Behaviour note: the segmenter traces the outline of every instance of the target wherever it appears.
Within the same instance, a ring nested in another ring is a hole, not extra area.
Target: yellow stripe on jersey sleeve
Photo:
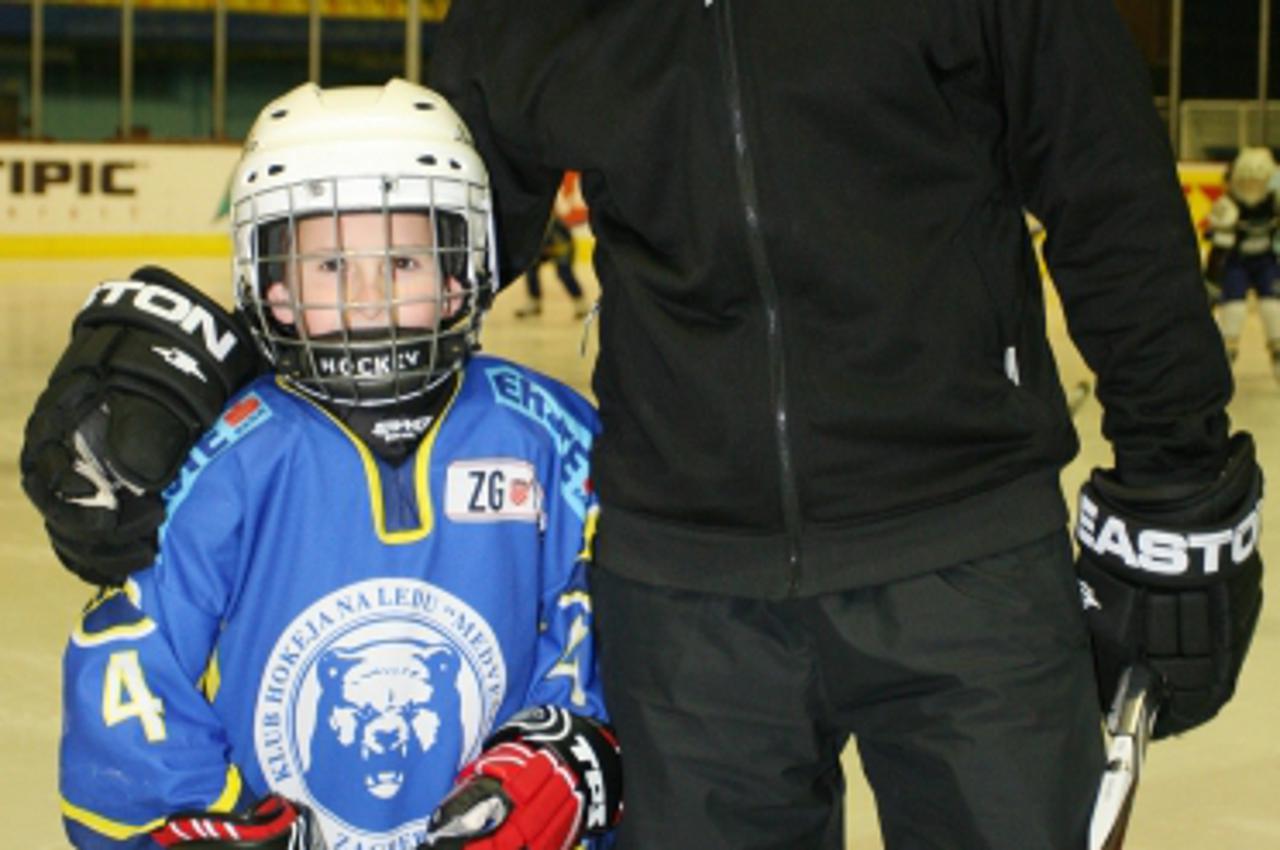
[[[220,689],[221,681],[220,668],[217,657],[217,648],[211,655],[204,671],[196,684],[199,689],[209,703],[213,703]]]
[[[600,509],[598,504],[593,504],[588,510],[584,524],[582,548],[577,556],[577,560],[588,564],[594,561],[594,544],[597,531]]]
[[[131,824],[109,818],[76,805],[62,797],[60,807],[63,816],[100,834],[116,840],[125,840],[140,834],[149,833],[164,825],[168,817],[160,817],[141,824]],[[208,806],[207,811],[214,813],[225,813],[230,812],[241,795],[243,788],[243,781],[236,765],[229,765],[223,790],[215,800]]]

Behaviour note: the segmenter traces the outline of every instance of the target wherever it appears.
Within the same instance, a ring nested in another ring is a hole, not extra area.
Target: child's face
[[[308,335],[319,336],[344,330],[386,329],[390,326],[432,330],[440,320],[450,317],[461,306],[461,284],[450,277],[441,285],[441,273],[432,249],[435,241],[431,218],[425,213],[390,213],[390,245],[383,213],[345,213],[336,218],[324,216],[300,220],[296,227],[297,246],[287,270],[288,282],[272,281],[265,294],[276,319],[287,325],[296,323],[287,286],[293,286],[303,314]]]

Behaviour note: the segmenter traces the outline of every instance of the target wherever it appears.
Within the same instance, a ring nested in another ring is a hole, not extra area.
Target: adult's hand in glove
[[[74,321],[72,338],[28,420],[20,460],[23,488],[43,517],[56,554],[69,570],[95,584],[119,584],[132,571],[150,565],[156,553],[156,532],[165,517],[160,494],[176,476],[190,448],[216,418],[228,397],[258,371],[258,354],[242,322],[185,281],[158,267],[143,267],[128,280],[104,282],[95,289]]]
[[[1258,548],[1263,480],[1251,436],[1242,432],[1232,437],[1228,464],[1212,485],[1199,488],[1128,487],[1098,470],[1082,488],[1075,536],[1080,545],[1077,568],[1085,614],[1092,636],[1102,706],[1110,706],[1122,670],[1139,661],[1151,667],[1162,680],[1163,694],[1153,735],[1158,738],[1186,731],[1212,719],[1233,694],[1262,606],[1262,565]]]

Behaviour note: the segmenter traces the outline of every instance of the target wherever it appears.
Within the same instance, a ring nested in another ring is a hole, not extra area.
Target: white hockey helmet
[[[1277,170],[1277,165],[1269,148],[1263,147],[1247,147],[1241,149],[1230,167],[1228,180],[1230,193],[1246,205],[1251,206],[1261,202],[1272,189],[1271,184]]]
[[[323,399],[356,406],[379,407],[426,393],[459,369],[477,346],[480,322],[496,288],[496,260],[488,174],[461,119],[439,93],[395,78],[384,85],[323,89],[308,82],[266,105],[251,128],[234,175],[231,193],[236,303],[250,321],[257,343],[276,370],[305,392]],[[426,299],[420,294],[407,298],[395,280],[409,253],[415,265],[430,262],[439,291],[447,281],[451,294],[433,291],[430,327],[401,326],[398,319]],[[357,260],[374,263],[381,282],[374,305],[386,319],[374,328],[353,325],[348,317],[371,303],[350,298],[350,265]],[[323,302],[307,303],[297,282],[301,261],[326,261],[341,280]],[[343,232],[349,214],[380,214],[376,250],[345,247]],[[321,256],[299,254],[299,224],[320,218],[329,235]],[[407,247],[391,234],[405,212],[429,217],[417,244]],[[334,329],[311,331],[305,318],[317,309],[339,318]]]

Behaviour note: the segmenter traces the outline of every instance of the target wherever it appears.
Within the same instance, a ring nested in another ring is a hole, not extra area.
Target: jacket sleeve
[[[576,714],[607,720],[597,668],[597,654],[594,643],[593,608],[586,577],[597,506],[587,475],[587,460],[596,426],[594,412],[576,395],[560,409],[559,439],[555,441],[555,456],[544,499],[546,522],[541,556],[542,592],[536,667],[526,705],[558,705]]]
[[[1113,444],[1118,472],[1128,484],[1209,481],[1225,464],[1231,377],[1223,346],[1206,304],[1195,237],[1163,126],[1155,111],[1146,72],[1113,0],[992,0],[983,29],[1002,84],[1010,166],[1024,205],[1046,225],[1045,259],[1064,306],[1072,338],[1098,379],[1098,397],[1104,406],[1103,433]]]
[[[532,33],[523,33],[519,39],[503,39],[500,30],[512,31],[511,14],[499,0],[454,0],[437,40],[430,68],[430,84],[448,99],[471,130],[477,148],[488,168],[496,210],[500,273],[503,285],[508,283],[536,262],[564,169],[547,163],[531,112],[540,78],[536,65],[545,59],[541,45]]]

